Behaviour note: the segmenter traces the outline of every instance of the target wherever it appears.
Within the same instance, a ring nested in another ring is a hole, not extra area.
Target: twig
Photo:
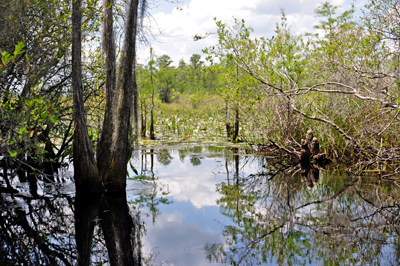
[[[44,178],[52,184],[59,194],[60,194],[60,192],[56,185],[53,181],[49,179],[45,173],[36,168],[35,168],[32,166],[18,159],[15,159],[19,162],[30,168],[34,171],[38,172],[43,175]]]
[[[293,155],[297,155],[297,156],[301,154],[295,151],[294,152],[290,151],[287,149],[283,147],[281,147],[274,142],[275,141],[270,140],[268,141],[272,143],[271,144],[279,149],[283,150],[288,153]]]
[[[397,117],[400,112],[400,109],[399,109],[396,114],[391,121],[382,131],[377,134],[380,135],[385,131],[392,125],[394,121]]]

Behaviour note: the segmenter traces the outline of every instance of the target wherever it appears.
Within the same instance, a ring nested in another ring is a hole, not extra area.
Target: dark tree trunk
[[[113,0],[104,0],[104,18],[103,41],[103,48],[106,53],[106,104],[100,144],[98,148],[98,163],[99,173],[103,178],[110,167],[111,163],[111,149],[114,131],[115,131],[114,113],[113,108],[115,108],[116,86],[116,61],[114,37],[113,26]]]
[[[230,139],[231,135],[232,135],[232,131],[230,123],[230,116],[229,105],[226,101],[225,119],[226,123],[227,138]]]
[[[235,119],[234,130],[232,138],[233,142],[237,142],[238,141],[239,127],[239,106],[240,105],[236,104],[235,111]],[[239,67],[240,66],[236,65],[236,79],[238,85],[239,83]]]
[[[150,117],[150,138],[151,140],[155,140],[154,125],[154,117],[153,113],[154,105],[152,102],[152,105]]]
[[[146,112],[146,108],[143,102],[141,104],[141,137],[146,137],[146,114],[147,116]]]
[[[146,106],[145,106],[144,121],[144,137],[146,137],[147,129],[147,113]]]
[[[131,113],[137,111],[137,107],[136,105],[132,111],[132,107],[134,103],[137,105],[137,101],[134,102],[134,96],[137,94],[137,89],[135,77],[133,74],[135,69],[134,61],[135,57],[136,32],[137,26],[137,20],[138,0],[131,0],[129,7],[128,16],[126,24],[126,28],[123,53],[119,70],[117,85],[117,89],[119,94],[119,99],[116,120],[117,118],[116,133],[113,139],[111,154],[111,163],[107,170],[104,180],[105,184],[109,190],[113,191],[124,190],[126,186],[126,182],[127,162],[128,162],[131,150],[131,144],[133,140],[129,138],[131,135]]]
[[[237,105],[236,108],[235,113],[236,111],[235,119],[234,132],[232,140],[235,142],[239,141],[238,140],[239,130],[239,108]]]
[[[151,105],[152,103],[151,109],[150,120],[150,138],[151,140],[155,140],[154,125],[154,92],[153,75],[153,69],[151,64],[150,71],[151,76],[150,76],[152,88],[152,100]],[[152,61],[153,59],[152,48],[150,48],[150,55]]]
[[[74,167],[77,190],[92,191],[98,191],[105,188],[114,191],[125,190],[127,166],[131,151],[131,145],[138,134],[138,94],[135,76],[135,53],[138,7],[138,0],[130,0],[128,15],[125,27],[126,28],[124,46],[120,63],[118,81],[116,77],[116,65],[115,47],[113,35],[113,0],[104,0],[105,25],[104,29],[104,46],[107,58],[106,104],[105,115],[103,125],[103,130],[98,149],[97,165],[89,138],[84,108],[82,82],[81,55],[81,21],[82,17],[81,0],[73,0],[73,8],[72,65],[72,82],[74,94]]]
[[[98,173],[94,157],[92,146],[88,135],[87,122],[85,114],[83,96],[81,57],[81,27],[82,21],[81,0],[74,0],[73,3],[72,28],[72,83],[74,107],[74,141],[73,146],[74,172],[77,190],[81,189],[91,191],[101,190],[101,179]]]

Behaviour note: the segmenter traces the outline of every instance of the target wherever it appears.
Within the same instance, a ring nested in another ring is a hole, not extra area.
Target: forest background
[[[188,62],[181,61],[174,67],[169,56],[150,53],[148,62],[136,65],[134,72],[138,84],[139,98],[136,108],[140,110],[135,136],[131,140],[132,146],[140,137],[154,139],[174,134],[183,139],[200,135],[212,140],[221,137],[234,142],[247,142],[257,151],[270,147],[279,147],[288,152],[294,153],[300,149],[301,139],[310,128],[319,139],[322,150],[332,158],[343,161],[348,159],[368,161],[365,165],[377,167],[383,161],[385,167],[399,159],[399,100],[400,86],[399,71],[400,5],[396,0],[368,2],[361,17],[354,16],[354,9],[336,15],[337,8],[327,2],[320,5],[314,12],[322,20],[316,27],[320,33],[301,36],[293,33],[283,11],[281,20],[275,26],[275,35],[270,38],[252,38],[252,28],[246,26],[245,21],[236,19],[226,23],[216,19],[216,33],[194,35],[194,41],[200,41],[211,34],[219,36],[214,46],[204,48],[205,58],[195,53]],[[73,122],[73,99],[71,75],[71,35],[72,7],[70,1],[16,1],[0,0],[1,15],[0,46],[1,54],[0,77],[0,155],[15,164],[32,166],[38,169],[51,169],[72,158]],[[87,0],[82,5],[82,68],[83,96],[88,123],[88,132],[95,154],[102,132],[102,124],[105,105],[106,58],[100,33],[104,22],[103,2]],[[126,14],[124,1],[116,1],[114,14],[116,39],[122,38]],[[138,40],[146,43],[146,30],[138,20]],[[141,1],[139,9],[145,13],[147,1]],[[117,43],[117,62],[121,57],[121,47]]]

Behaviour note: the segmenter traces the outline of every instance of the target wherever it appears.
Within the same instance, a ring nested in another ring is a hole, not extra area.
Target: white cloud
[[[217,160],[225,160],[220,158],[208,158],[205,156],[201,159],[201,164],[196,166],[192,165],[190,158],[193,154],[189,154],[182,162],[179,158],[179,152],[176,150],[171,150],[169,154],[172,158],[170,163],[164,166],[156,159],[154,163],[154,171],[155,175],[158,179],[157,191],[162,192],[166,192],[171,201],[176,202],[190,202],[196,209],[200,209],[204,207],[214,206],[218,206],[217,201],[223,196],[216,190],[216,184],[227,181],[225,164]],[[127,189],[130,195],[141,194],[151,194],[154,188],[152,183],[145,183],[141,185],[136,181],[128,181]],[[260,170],[258,163],[249,163],[242,167],[240,171],[244,176],[256,173]],[[136,162],[132,162],[139,171],[141,162]],[[230,171],[234,170],[232,165],[229,166]],[[147,164],[151,161],[147,158]],[[232,172],[229,178],[233,178]],[[149,164],[146,168],[149,169]],[[131,173],[132,177],[135,174]]]
[[[156,9],[153,15],[158,27],[164,32],[158,37],[162,43],[156,42],[151,43],[157,56],[168,54],[174,62],[176,66],[181,58],[188,62],[192,54],[196,53],[204,56],[201,50],[217,43],[217,37],[212,35],[201,41],[193,41],[194,35],[217,32],[213,17],[231,24],[233,21],[232,17],[245,20],[247,25],[254,28],[254,36],[262,36],[271,37],[274,32],[276,23],[280,21],[281,13],[280,8],[284,9],[289,23],[295,33],[300,34],[313,31],[313,26],[318,22],[319,18],[314,18],[314,9],[324,0],[245,0],[188,0],[181,6],[183,10],[179,11],[174,4],[167,4],[160,2],[161,7]],[[338,11],[338,13],[350,8],[353,0],[332,0],[329,2],[333,5],[343,6]],[[141,63],[145,62],[149,57],[149,48],[141,47],[138,52],[138,56]],[[354,2],[360,6],[365,0]],[[153,22],[153,31],[156,26]]]
[[[173,201],[178,201],[191,202],[195,208],[201,208],[207,206],[217,206],[216,202],[221,196],[216,190],[216,185],[218,178],[212,172],[215,167],[215,162],[211,159],[203,159],[201,164],[194,169],[186,159],[183,163],[175,159],[173,167],[168,167],[169,171],[160,171],[159,178],[162,183],[168,184],[170,193],[169,196],[173,197]]]
[[[173,213],[164,213],[157,217],[156,223],[152,224],[150,219],[144,219],[145,221],[147,233],[142,240],[144,246],[143,251],[145,255],[151,253],[156,254],[156,261],[159,261],[163,265],[194,265],[192,266],[203,265],[206,261],[206,253],[203,246],[208,243],[218,243],[223,242],[223,238],[219,233],[209,229],[201,228],[197,223],[183,223],[183,215],[179,212],[175,212]]]

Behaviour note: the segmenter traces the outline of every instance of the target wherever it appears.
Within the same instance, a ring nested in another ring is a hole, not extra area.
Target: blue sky
[[[254,36],[258,37],[262,36],[269,37],[273,35],[276,22],[280,21],[281,13],[281,9],[284,9],[289,24],[294,32],[300,34],[314,31],[313,26],[318,23],[319,18],[315,17],[314,10],[324,0],[210,0],[182,0],[178,3],[173,3],[162,0],[153,0],[150,5],[152,8],[150,12],[154,18],[147,20],[148,26],[150,25],[154,33],[158,32],[157,27],[162,33],[157,36],[158,41],[151,41],[151,45],[154,49],[156,55],[160,56],[164,54],[168,54],[172,58],[174,66],[178,64],[179,60],[183,58],[187,63],[191,55],[196,53],[202,55],[201,49],[216,44],[217,40],[216,36],[211,36],[203,40],[195,42],[193,40],[193,35],[215,32],[216,28],[213,18],[227,22],[228,24],[233,22],[233,17],[246,20],[246,26],[251,26],[254,30]],[[340,7],[336,13],[340,13],[351,8],[353,2],[358,10],[364,6],[367,0],[333,0],[329,3]],[[149,57],[149,47],[142,46],[138,50],[138,54],[139,62],[143,63],[147,61]]]

